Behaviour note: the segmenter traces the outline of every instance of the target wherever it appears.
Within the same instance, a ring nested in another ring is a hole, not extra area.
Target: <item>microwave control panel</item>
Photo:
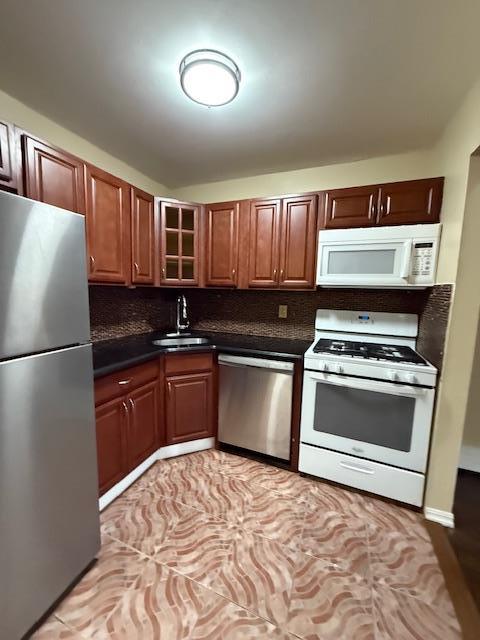
[[[434,246],[434,242],[420,242],[414,244],[412,266],[412,276],[429,276],[433,271],[435,265]]]

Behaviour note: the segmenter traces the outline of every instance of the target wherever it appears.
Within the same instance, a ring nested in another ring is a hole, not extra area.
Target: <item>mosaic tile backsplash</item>
[[[418,342],[419,351],[436,366],[441,366],[452,291],[451,285],[437,285],[431,289],[415,291],[340,289],[322,289],[310,292],[266,291],[203,289],[182,291],[187,297],[192,328],[199,330],[217,331],[313,340],[315,312],[317,308],[345,309],[392,312],[415,313],[421,318]],[[176,290],[139,288],[131,290],[119,287],[90,286],[91,329],[93,341],[173,328]],[[288,319],[278,319],[278,307],[281,303],[288,306]]]

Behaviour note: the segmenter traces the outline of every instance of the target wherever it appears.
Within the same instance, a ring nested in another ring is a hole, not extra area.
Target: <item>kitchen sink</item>
[[[179,337],[163,338],[152,341],[155,346],[171,347],[194,346],[209,344],[210,342],[209,338],[201,337],[188,337]]]

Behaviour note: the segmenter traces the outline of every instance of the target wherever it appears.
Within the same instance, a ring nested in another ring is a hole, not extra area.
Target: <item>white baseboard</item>
[[[190,441],[160,448],[153,454],[133,470],[124,478],[103,495],[99,499],[99,510],[102,511],[114,500],[120,495],[140,477],[145,471],[159,460],[208,449],[213,448],[215,444],[215,440],[213,437]]]
[[[460,457],[459,468],[471,471],[480,473],[480,447],[471,445],[463,445],[461,449],[461,453]]]
[[[425,518],[430,521],[436,522],[446,527],[450,528],[454,528],[454,514],[451,512],[444,511],[433,508],[425,507],[424,512]]]
[[[213,448],[215,444],[215,439],[212,437],[167,446],[158,450],[158,459],[164,459],[177,456]]]
[[[99,507],[100,511],[104,510],[107,506],[129,487],[134,482],[150,467],[158,460],[158,450],[133,470],[125,477],[99,498]]]

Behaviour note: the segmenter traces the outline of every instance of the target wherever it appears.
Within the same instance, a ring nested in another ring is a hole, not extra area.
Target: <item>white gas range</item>
[[[422,505],[434,402],[437,369],[415,351],[418,323],[417,315],[325,310],[319,309],[316,316],[315,340],[305,354],[299,466],[300,471],[418,506]]]

